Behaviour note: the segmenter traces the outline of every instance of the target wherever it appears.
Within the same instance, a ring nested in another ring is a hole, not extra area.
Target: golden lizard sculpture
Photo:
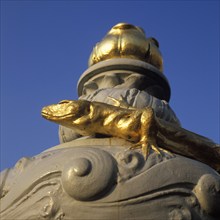
[[[84,136],[100,134],[124,139],[130,142],[134,143],[133,148],[141,147],[145,157],[147,157],[151,148],[158,153],[162,150],[160,148],[195,159],[207,164],[213,168],[220,172],[220,147],[209,139],[191,132],[171,123],[165,121],[156,117],[152,108],[137,109],[120,107],[98,102],[92,102],[84,100],[64,100],[59,103],[44,107],[42,110],[42,116],[46,119],[72,129]]]

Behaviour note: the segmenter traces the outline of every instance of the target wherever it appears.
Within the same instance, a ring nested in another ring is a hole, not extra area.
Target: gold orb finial
[[[143,29],[134,25],[125,23],[119,23],[113,27],[101,41],[94,47],[89,59],[89,66],[91,66],[101,61],[102,61],[114,58],[128,58],[140,60],[148,63],[154,66],[162,72],[163,70],[163,65],[162,56],[159,50],[159,45],[158,41],[154,38],[146,38],[146,36]]]

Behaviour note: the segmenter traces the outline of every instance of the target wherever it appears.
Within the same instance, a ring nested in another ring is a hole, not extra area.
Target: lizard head
[[[60,124],[64,124],[68,123],[68,121],[74,120],[77,118],[89,113],[89,102],[84,100],[75,100],[77,101],[71,100],[63,100],[57,104],[53,104],[45,107],[44,106],[41,112],[42,116],[46,119],[54,122]]]

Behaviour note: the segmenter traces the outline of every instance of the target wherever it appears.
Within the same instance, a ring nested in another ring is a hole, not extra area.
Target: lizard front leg
[[[140,133],[141,137],[139,143],[141,145],[143,154],[146,158],[149,156],[150,152],[151,148],[152,149],[159,154],[162,154],[157,146],[156,140],[157,132],[157,125],[154,113],[154,110],[151,108],[145,108],[143,112],[140,120],[141,122],[141,128]]]
[[[157,120],[153,109],[151,108],[147,108],[143,111],[141,119],[141,136],[140,140],[138,144],[141,146],[143,155],[146,159],[149,156],[151,148],[154,152],[155,152],[160,155],[163,155],[164,153],[173,155],[172,154],[166,150],[160,148],[157,144],[158,125],[158,121]]]
[[[162,154],[157,146],[156,140],[157,130],[157,126],[155,117],[153,109],[149,107],[149,108],[144,109],[142,113],[138,123],[140,123],[139,128],[139,134],[140,138],[139,141],[130,148],[131,149],[141,148],[143,154],[144,156],[146,160],[150,153],[151,148],[152,149],[159,154]]]
[[[114,102],[114,106],[126,109],[131,108],[132,108],[128,103],[124,97],[120,95],[120,99],[118,99],[108,96],[108,98],[112,100]],[[134,107],[133,109],[135,109]]]

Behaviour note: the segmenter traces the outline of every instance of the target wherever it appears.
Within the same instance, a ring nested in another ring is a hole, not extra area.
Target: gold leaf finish
[[[208,164],[219,172],[220,172],[220,147],[210,140],[206,138],[184,129],[179,126],[170,123],[156,117],[152,108],[134,109],[119,107],[99,102],[90,102],[85,100],[69,101],[66,100],[62,102],[42,108],[42,116],[51,121],[72,129],[83,135],[93,135],[100,134],[114,137],[118,137],[134,143],[133,148],[141,148],[146,159],[151,149],[159,153],[163,151],[160,148],[192,158]]]
[[[119,23],[112,28],[102,40],[101,42],[97,43],[92,52],[89,59],[89,66],[91,66],[101,61],[102,61],[114,58],[130,58],[138,60],[144,61],[156,67],[162,72],[163,70],[163,65],[162,56],[159,50],[159,45],[158,41],[154,38],[146,38],[144,31],[139,27],[130,24],[124,23]]]

